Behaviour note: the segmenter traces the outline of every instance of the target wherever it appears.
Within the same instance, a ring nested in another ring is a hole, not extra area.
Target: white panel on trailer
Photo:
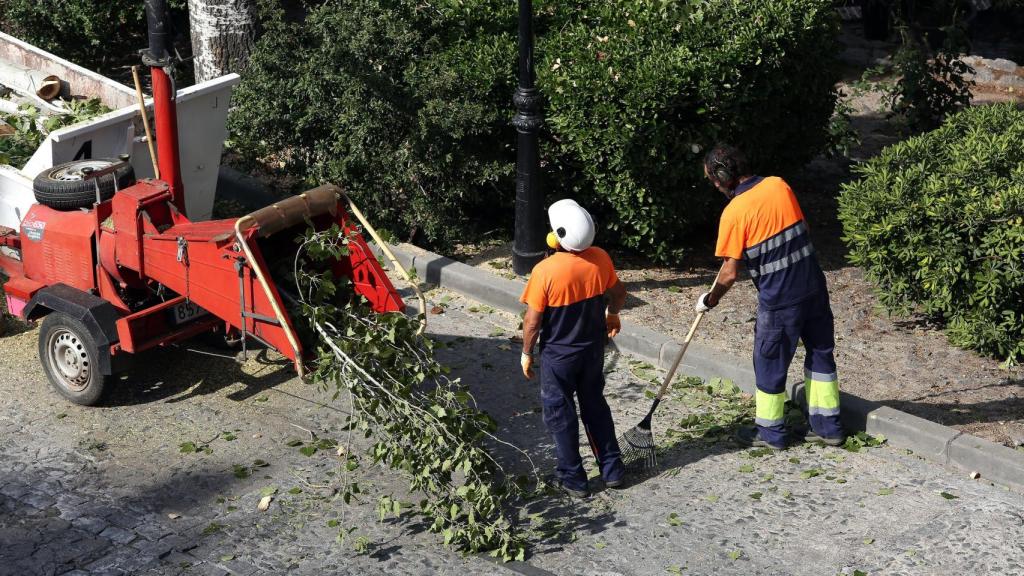
[[[71,85],[73,93],[98,98],[107,105],[118,109],[88,121],[51,132],[17,177],[17,168],[0,165],[0,226],[18,228],[21,217],[35,200],[30,184],[36,174],[55,165],[81,158],[115,157],[126,152],[131,155],[136,174],[140,178],[153,176],[152,164],[134,90],[0,32],[0,60],[15,66],[31,68],[60,76]],[[226,122],[232,90],[240,81],[238,74],[232,74],[178,91],[176,99],[178,121],[180,162],[188,217],[193,220],[205,220],[211,218],[224,139],[227,135]],[[146,99],[147,110],[152,114],[152,100]]]

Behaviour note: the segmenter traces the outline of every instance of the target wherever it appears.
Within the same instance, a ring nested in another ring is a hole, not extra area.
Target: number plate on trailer
[[[208,312],[193,302],[183,302],[174,306],[170,309],[171,321],[172,325],[179,325],[189,321],[200,316],[208,314]]]

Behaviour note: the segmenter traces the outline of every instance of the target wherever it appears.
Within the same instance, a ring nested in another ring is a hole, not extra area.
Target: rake
[[[705,312],[700,312],[696,317],[660,387],[647,414],[636,426],[624,433],[618,441],[622,455],[622,459],[626,469],[632,472],[640,472],[650,470],[657,466],[656,449],[651,427],[653,415],[664,396],[689,345],[692,338],[703,318]]]

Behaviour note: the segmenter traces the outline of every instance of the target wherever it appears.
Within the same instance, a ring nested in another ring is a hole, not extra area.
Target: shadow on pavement
[[[490,447],[510,474],[529,474],[531,461],[541,478],[551,478],[555,466],[553,442],[543,422],[538,377],[527,381],[522,375],[516,345],[503,338],[474,338],[446,335],[430,335],[445,345],[437,351],[437,359],[452,368],[452,377],[460,377],[473,396],[478,407],[486,411],[498,422],[498,437],[521,449],[526,457],[507,446],[497,445]],[[623,491],[609,490],[596,475],[597,466],[581,430],[580,446],[584,453],[584,466],[591,475],[590,486],[593,496],[583,500],[571,498],[557,490],[548,490],[526,504],[524,514],[533,519],[530,528],[536,534],[534,554],[547,552],[569,543],[578,534],[598,534],[623,521],[616,517],[615,502],[655,477],[679,472],[681,468],[705,458],[744,449],[729,440],[736,426],[718,428],[707,436],[673,442],[657,436],[671,416],[663,414],[662,425],[656,425],[656,439],[659,443],[658,468],[643,475],[632,475]],[[606,396],[618,406],[629,405],[629,416],[620,416],[615,423],[618,436],[635,425],[651,403],[645,394],[646,384],[635,381],[619,352],[610,351],[605,360]]]
[[[209,530],[206,522],[192,516],[191,511],[206,505],[236,479],[228,472],[207,471],[177,475],[154,482],[127,496],[111,495],[109,499],[91,499],[78,493],[72,484],[91,484],[100,477],[88,470],[89,465],[83,461],[81,470],[70,479],[56,480],[42,468],[31,467],[19,472],[0,470],[0,567],[0,572],[25,576],[56,574],[87,567],[97,573],[137,573],[156,566],[178,546],[196,545],[203,538],[223,538]],[[174,558],[177,563],[186,558],[198,564],[200,560],[179,555]],[[172,521],[166,514],[173,511],[181,517]],[[76,456],[69,453],[68,462]]]
[[[210,394],[214,394],[227,387],[240,383],[246,388],[231,393],[228,398],[237,401],[242,401],[266,391],[296,376],[290,361],[270,353],[265,349],[249,350],[249,357],[260,366],[257,375],[250,374],[236,361],[232,352],[220,350],[189,340],[180,348],[160,348],[142,353],[133,359],[133,365],[113,386],[103,402],[105,406],[127,406],[162,401],[175,403]]]
[[[888,406],[913,414],[917,414],[947,426],[957,426],[1019,419],[1024,412],[1024,379],[1005,379],[998,383],[980,386],[976,389],[997,388],[1016,389],[1007,393],[1000,392],[1002,398],[971,403],[930,402],[931,395],[925,395],[907,400],[885,400],[880,402]],[[948,392],[942,392],[941,396],[948,396]]]

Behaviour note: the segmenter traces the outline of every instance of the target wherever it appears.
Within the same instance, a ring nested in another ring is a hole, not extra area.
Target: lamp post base
[[[546,251],[521,253],[515,248],[513,248],[512,261],[512,267],[514,273],[521,276],[529,274],[535,265],[543,259],[546,253]]]

